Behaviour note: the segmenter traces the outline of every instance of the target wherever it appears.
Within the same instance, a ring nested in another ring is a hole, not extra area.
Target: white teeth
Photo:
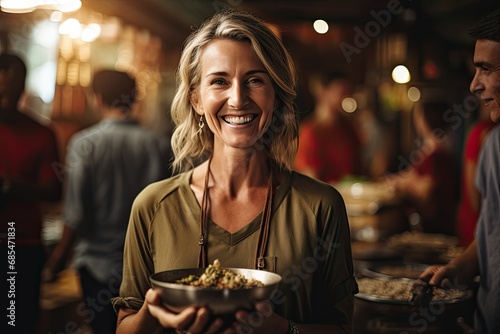
[[[243,116],[239,117],[233,116],[228,116],[224,117],[224,119],[227,123],[234,124],[244,124],[249,122],[253,120],[253,116]]]

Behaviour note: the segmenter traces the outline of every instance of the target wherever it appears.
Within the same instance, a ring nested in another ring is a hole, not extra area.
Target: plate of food
[[[357,279],[359,291],[355,296],[358,301],[362,301],[373,312],[390,315],[399,315],[403,314],[407,315],[423,307],[426,307],[432,310],[439,310],[441,314],[446,311],[453,312],[459,310],[468,304],[466,303],[473,300],[473,292],[469,287],[443,288],[429,285],[419,280],[404,278],[382,278],[362,277]]]

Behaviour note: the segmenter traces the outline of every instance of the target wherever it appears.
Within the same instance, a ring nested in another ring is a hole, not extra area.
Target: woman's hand
[[[177,314],[170,312],[162,306],[159,293],[150,288],[146,293],[145,300],[150,314],[157,319],[161,326],[165,328],[173,328],[178,331],[192,333],[192,334],[203,333],[209,334],[218,332],[223,325],[223,321],[217,318],[211,323],[211,315],[209,311],[206,307],[199,308],[191,307],[185,309]]]
[[[274,313],[273,308],[270,303],[263,301],[255,304],[255,310],[251,312],[241,310],[236,312],[236,319],[238,322],[237,329],[237,333],[264,333],[281,334],[288,333],[288,321],[284,318]]]
[[[150,314],[157,319],[160,325],[165,328],[173,328],[181,332],[185,332],[193,334],[202,333],[220,333],[224,324],[223,320],[219,318],[213,319],[208,308],[204,307],[200,308],[190,307],[185,309],[177,314],[169,311],[162,306],[159,293],[150,288],[144,297]],[[288,321],[284,318],[274,313],[271,305],[267,302],[260,302],[255,305],[255,310],[251,312],[240,310],[235,313],[236,322],[230,327],[225,329],[222,333],[269,333],[276,334],[287,333],[288,329]]]

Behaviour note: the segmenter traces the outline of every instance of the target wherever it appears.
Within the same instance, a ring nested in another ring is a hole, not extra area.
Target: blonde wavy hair
[[[204,22],[201,26],[188,37],[185,44],[177,71],[177,90],[172,103],[171,114],[175,127],[171,140],[174,157],[172,167],[175,172],[182,172],[194,167],[194,162],[210,156],[213,152],[214,135],[205,125],[202,131],[198,131],[200,117],[195,111],[190,101],[191,94],[196,91],[200,84],[201,78],[201,55],[205,46],[215,39],[228,39],[238,41],[248,41],[270,76],[279,102],[273,113],[273,118],[267,131],[257,144],[256,149],[265,150],[267,154],[280,169],[290,171],[293,167],[293,162],[298,146],[298,121],[296,108],[294,102],[296,96],[297,78],[294,64],[289,53],[279,38],[260,20],[249,13],[227,10],[219,12]]]

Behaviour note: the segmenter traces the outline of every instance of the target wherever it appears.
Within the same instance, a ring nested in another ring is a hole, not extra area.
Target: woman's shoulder
[[[290,174],[291,182],[291,187],[296,191],[306,200],[310,202],[322,202],[331,201],[333,205],[333,203],[339,203],[339,201],[343,203],[342,197],[336,188],[332,185],[311,177],[295,171]]]
[[[170,195],[175,192],[180,188],[185,186],[189,186],[189,180],[192,170],[187,172],[181,173],[166,179],[160,181],[154,182],[145,187],[139,194],[136,198],[134,205],[140,204],[145,205],[151,205],[156,206],[166,198]]]

